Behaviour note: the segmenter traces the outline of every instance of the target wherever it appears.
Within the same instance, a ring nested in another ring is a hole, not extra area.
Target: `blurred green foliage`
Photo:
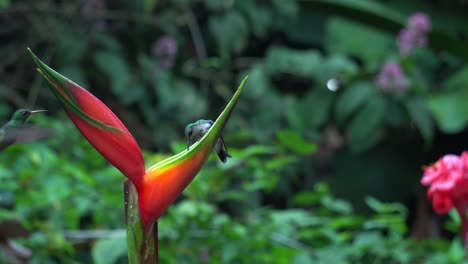
[[[33,250],[33,263],[125,263],[122,175],[108,164],[78,133],[35,71],[25,47],[30,47],[47,63],[103,100],[126,124],[144,150],[148,166],[184,148],[183,127],[200,118],[215,119],[241,79],[248,74],[250,79],[235,112],[224,131],[224,136],[232,157],[224,166],[213,157],[177,203],[160,219],[160,255],[162,263],[460,263],[464,257],[462,244],[457,238],[417,241],[409,236],[422,202],[410,207],[402,205],[415,197],[421,175],[420,166],[436,160],[441,154],[461,152],[468,122],[468,52],[466,20],[467,4],[463,1],[278,0],[244,1],[239,0],[51,1],[0,1],[0,21],[9,27],[1,28],[0,60],[0,119],[6,120],[18,107],[43,107],[49,110],[48,117],[35,116],[30,121],[55,129],[55,138],[39,143],[11,147],[0,154],[1,218],[18,216],[32,234],[18,241]],[[432,26],[427,47],[416,49],[409,57],[400,56],[396,42],[398,32],[405,26],[407,17],[416,12],[426,12],[432,20]],[[399,62],[409,87],[404,93],[380,90],[374,81],[382,66],[387,61]],[[444,232],[458,233],[459,223],[453,218],[446,228],[440,227]]]

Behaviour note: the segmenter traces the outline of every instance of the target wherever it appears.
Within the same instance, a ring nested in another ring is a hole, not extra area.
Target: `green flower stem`
[[[158,264],[158,226],[157,221],[146,230],[143,227],[138,207],[138,195],[135,187],[128,179],[124,181],[124,197],[125,207],[126,225],[127,235],[128,257],[128,264]]]

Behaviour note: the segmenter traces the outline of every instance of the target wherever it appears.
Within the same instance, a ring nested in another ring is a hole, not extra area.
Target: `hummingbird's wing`
[[[13,144],[17,144],[30,142],[39,140],[51,137],[53,133],[51,129],[42,127],[35,125],[25,125],[15,128],[9,128],[5,133],[3,139],[0,143],[0,151],[7,147]]]

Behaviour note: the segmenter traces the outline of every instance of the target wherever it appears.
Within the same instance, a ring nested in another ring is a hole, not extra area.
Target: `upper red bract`
[[[82,110],[87,115],[106,124],[120,129],[122,132],[111,131],[93,126],[81,118],[70,109],[65,106],[66,111],[79,130],[96,149],[111,163],[117,168],[138,187],[141,185],[142,179],[145,172],[143,156],[139,147],[136,141],[128,130],[120,120],[106,105],[85,89],[73,83],[68,83],[68,87],[74,97]]]

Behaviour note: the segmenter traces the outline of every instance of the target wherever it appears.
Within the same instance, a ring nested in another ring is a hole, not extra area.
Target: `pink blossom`
[[[407,27],[402,29],[399,33],[398,37],[397,42],[401,55],[406,56],[410,55],[414,48],[421,48],[427,46],[427,34],[431,29],[431,23],[429,18],[426,14],[422,13],[416,13],[409,17],[407,24]]]
[[[107,5],[106,0],[85,0],[83,5],[81,9],[81,15],[86,19],[92,22],[94,27],[97,31],[102,31],[106,28],[106,24],[104,19],[103,19],[102,15],[105,11],[107,7]]]
[[[161,67],[165,69],[168,69],[173,67],[178,50],[177,41],[171,36],[166,35],[161,37],[154,42],[151,48],[151,52],[153,56],[159,59]]]
[[[397,62],[389,61],[382,66],[382,68],[374,81],[376,85],[383,90],[390,90],[395,89],[399,91],[403,91],[407,90],[408,86],[408,82],[400,66]]]
[[[431,22],[429,18],[426,14],[419,12],[410,16],[408,20],[407,25],[408,28],[417,32],[426,33],[430,31],[431,29]]]
[[[462,202],[464,208],[468,203],[468,152],[464,151],[461,156],[453,155],[446,155],[430,166],[424,168],[424,175],[421,181],[422,185],[429,185],[428,198],[432,199],[435,211],[440,214],[445,214],[458,203]]]

